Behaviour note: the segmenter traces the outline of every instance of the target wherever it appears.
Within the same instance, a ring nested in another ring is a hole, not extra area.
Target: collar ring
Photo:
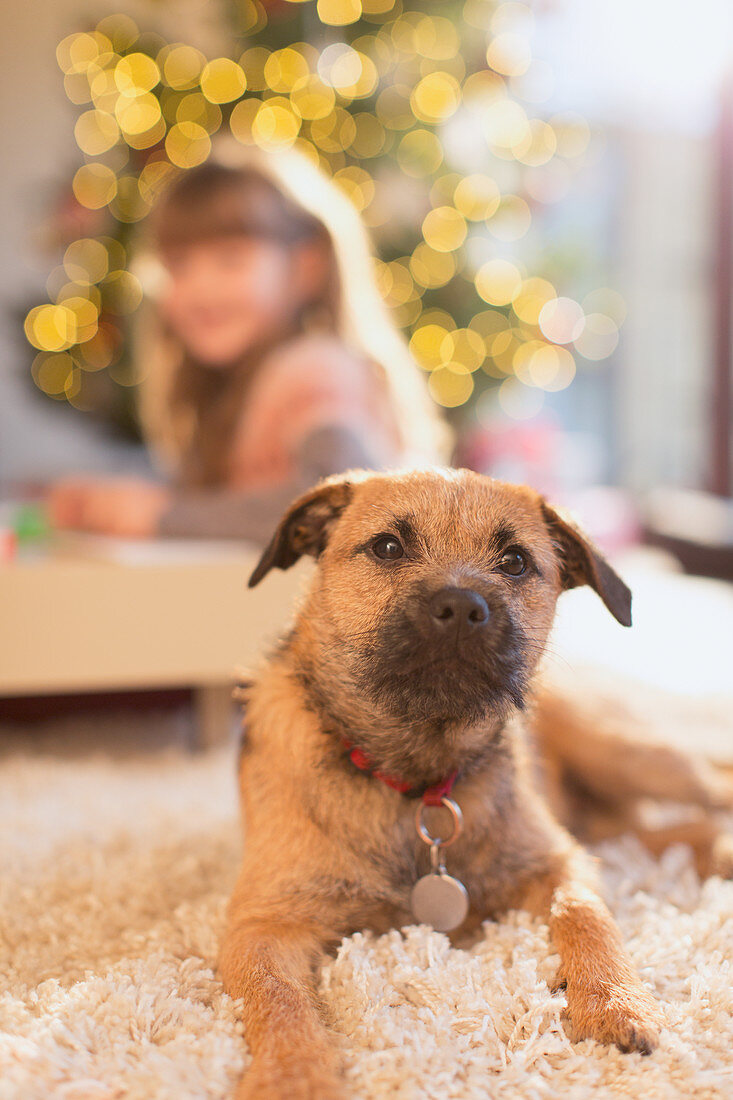
[[[446,847],[453,843],[461,834],[463,826],[463,816],[459,805],[451,798],[443,796],[438,805],[445,807],[450,813],[452,817],[452,832],[446,837],[436,836],[430,833],[424,821],[424,812],[426,808],[426,803],[421,801],[417,808],[415,821],[418,834],[425,843],[432,846]]]

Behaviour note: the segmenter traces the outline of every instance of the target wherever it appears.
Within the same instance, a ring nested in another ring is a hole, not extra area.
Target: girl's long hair
[[[141,425],[152,452],[168,471],[186,484],[216,484],[224,474],[227,448],[252,370],[273,347],[273,343],[247,351],[243,371],[212,371],[193,362],[154,309],[154,281],[144,276],[154,268],[156,251],[169,246],[230,235],[253,235],[292,245],[321,238],[329,253],[330,272],[318,301],[311,301],[287,333],[278,334],[277,343],[314,325],[331,333],[368,361],[386,387],[399,437],[404,465],[448,462],[452,435],[429,396],[422,373],[413,360],[378,291],[366,232],[353,205],[304,155],[291,151],[265,154],[238,146],[234,154],[225,146],[206,163],[179,176],[163,195],[151,217],[150,247],[140,269],[153,301],[144,309],[136,340],[140,382],[138,389]]]

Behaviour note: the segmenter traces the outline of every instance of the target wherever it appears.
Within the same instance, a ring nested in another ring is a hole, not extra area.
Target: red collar
[[[342,738],[342,742],[347,750],[351,762],[360,770],[374,776],[391,788],[412,797],[421,797],[424,804],[428,805],[439,806],[444,797],[449,797],[458,774],[457,769],[437,784],[421,790],[413,790],[409,782],[388,775],[378,770],[368,756],[360,749],[352,745],[346,738]]]

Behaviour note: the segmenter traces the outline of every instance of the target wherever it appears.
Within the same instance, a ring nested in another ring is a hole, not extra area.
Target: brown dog
[[[240,1086],[240,1097],[328,1099],[345,1095],[336,1055],[320,1015],[315,990],[319,961],[346,936],[365,927],[379,932],[415,922],[410,896],[418,879],[450,877],[464,883],[471,908],[457,930],[462,935],[508,908],[523,907],[547,921],[561,961],[558,983],[565,986],[574,1034],[648,1054],[657,1043],[660,1012],[635,973],[610,914],[597,893],[591,858],[552,816],[538,792],[524,729],[535,674],[562,589],[589,583],[621,624],[630,625],[630,591],[599,553],[532,490],[496,482],[469,471],[429,469],[388,475],[356,472],[327,480],[293,503],[249,581],[256,585],[272,567],[288,568],[304,553],[318,557],[319,568],[294,624],[247,692],[247,733],[241,760],[241,794],[246,833],[245,858],[228,910],[228,924],[220,955],[220,970],[228,993],[244,999],[244,1024],[254,1059]],[[462,812],[464,828],[450,848],[426,844],[416,831],[416,816],[431,835],[450,841],[452,801],[432,810],[448,790]],[[460,906],[460,887],[449,885],[450,900]]]

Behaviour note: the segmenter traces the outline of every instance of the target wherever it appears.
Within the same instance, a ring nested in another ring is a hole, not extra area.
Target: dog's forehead
[[[500,528],[514,531],[518,534],[539,531],[543,526],[538,494],[526,487],[511,485],[465,470],[408,471],[392,477],[382,475],[369,479],[358,486],[349,509],[349,526],[364,535],[405,523],[425,537],[448,538],[459,528],[464,539],[473,531],[480,539]]]

